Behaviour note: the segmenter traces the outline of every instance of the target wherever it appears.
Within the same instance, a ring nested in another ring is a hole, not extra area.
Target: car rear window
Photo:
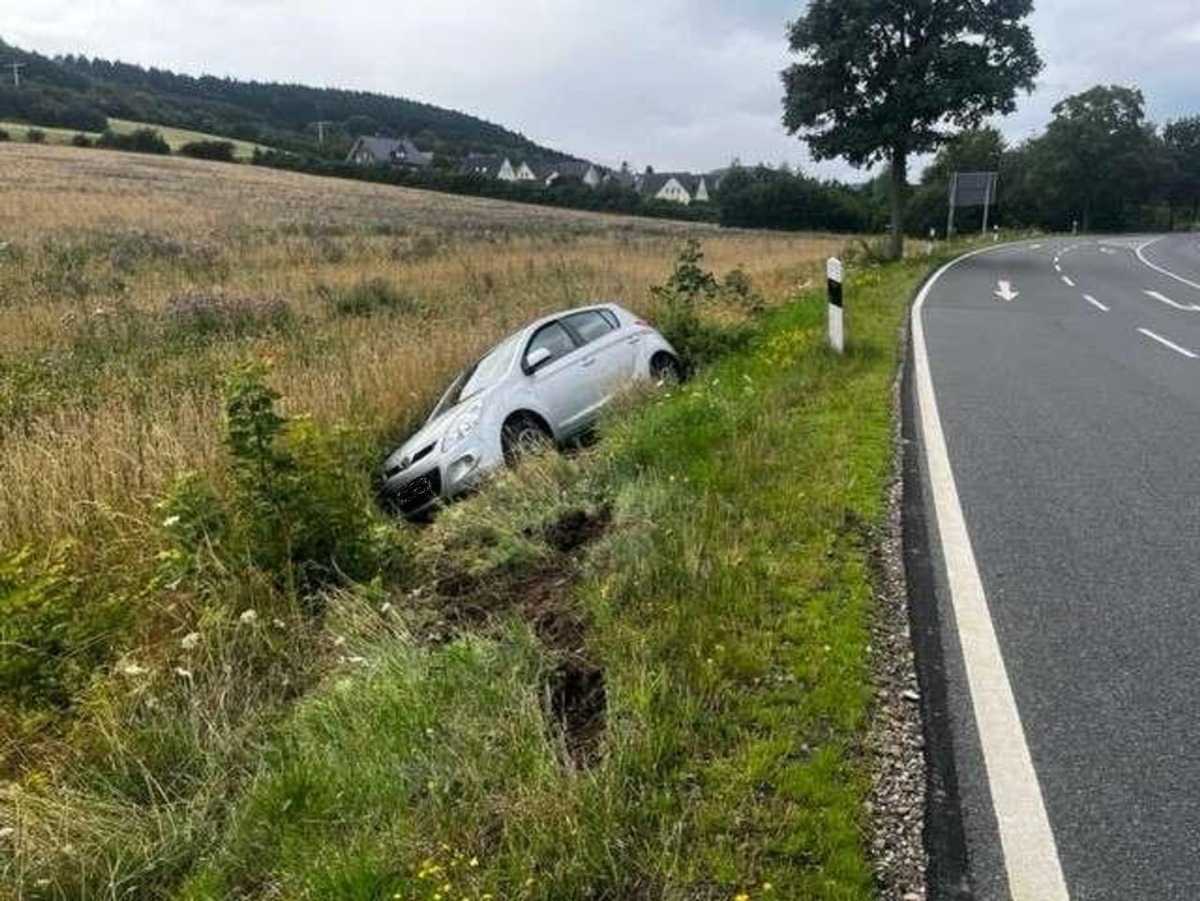
[[[564,321],[578,334],[585,343],[589,343],[616,329],[616,325],[600,311],[585,311],[564,317]]]

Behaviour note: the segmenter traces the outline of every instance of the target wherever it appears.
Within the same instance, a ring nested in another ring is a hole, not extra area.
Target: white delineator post
[[[843,266],[841,260],[835,257],[827,260],[827,277],[829,340],[831,348],[839,354],[844,352],[843,286]]]

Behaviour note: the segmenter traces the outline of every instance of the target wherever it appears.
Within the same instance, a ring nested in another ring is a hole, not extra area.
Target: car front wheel
[[[507,421],[502,430],[502,447],[506,463],[510,466],[515,465],[523,459],[540,455],[546,452],[553,444],[552,436],[541,422],[530,416],[518,416]]]
[[[684,379],[684,370],[678,359],[666,352],[661,352],[654,355],[650,365],[651,378],[655,383],[660,384],[681,383]]]

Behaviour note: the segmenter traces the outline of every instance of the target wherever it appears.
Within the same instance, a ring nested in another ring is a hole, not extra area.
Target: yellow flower
[[[472,868],[475,868],[479,866],[479,861],[477,857],[472,857],[469,862],[469,866]]]
[[[750,901],[750,894],[743,892],[735,895],[733,901]]]
[[[763,892],[772,892],[774,887],[773,884],[769,882],[765,882],[762,886]]]

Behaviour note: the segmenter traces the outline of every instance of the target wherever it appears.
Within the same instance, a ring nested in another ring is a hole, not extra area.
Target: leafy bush
[[[85,134],[81,133],[76,133],[71,140],[71,144],[76,147],[86,148],[90,148],[94,146],[92,139]]]
[[[712,273],[702,268],[703,252],[697,239],[689,239],[680,249],[675,268],[665,284],[651,287],[651,294],[664,308],[657,320],[658,328],[680,354],[688,368],[707,364],[725,354],[745,346],[751,331],[746,327],[708,323],[700,317],[701,305],[727,292],[748,300],[754,296],[752,286],[744,272],[736,270],[731,283],[723,286]]]
[[[194,158],[225,162],[235,162],[235,146],[232,142],[217,140],[201,140],[186,143],[179,148],[179,154]]]
[[[39,558],[29,548],[0,558],[0,695],[26,708],[67,705],[73,681],[81,681],[91,666],[105,658],[111,645],[111,630],[121,616],[124,605],[112,598],[86,591],[84,584],[73,572],[70,545],[61,545]]]
[[[102,148],[154,154],[165,155],[170,154],[170,146],[157,130],[149,128],[141,128],[127,134],[122,134],[106,129],[97,141],[97,146]]]
[[[43,130],[35,128],[29,128],[26,133],[26,139],[28,143],[35,144],[41,144],[45,143],[47,135]]]
[[[6,142],[10,140],[10,136],[8,132],[4,129],[0,129],[0,142]]]
[[[327,303],[334,314],[347,316],[364,316],[379,312],[387,312],[408,315],[418,314],[422,308],[420,302],[408,293],[394,288],[387,279],[377,277],[362,280],[347,290],[335,290],[323,285],[318,287],[317,293]]]

